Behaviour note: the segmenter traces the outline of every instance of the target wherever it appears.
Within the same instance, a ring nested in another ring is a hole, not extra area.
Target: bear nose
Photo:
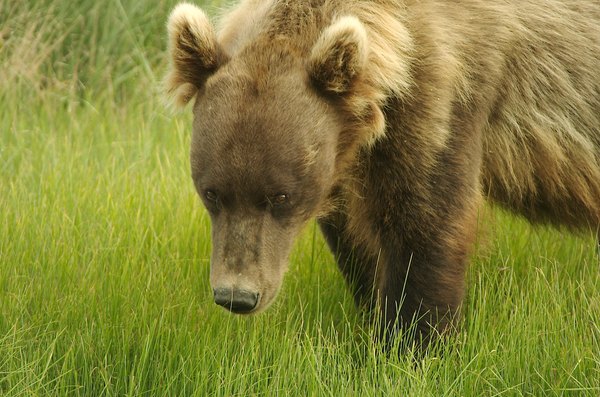
[[[258,300],[259,294],[247,290],[224,288],[217,288],[213,290],[215,303],[229,310],[234,313],[248,313],[256,307]]]

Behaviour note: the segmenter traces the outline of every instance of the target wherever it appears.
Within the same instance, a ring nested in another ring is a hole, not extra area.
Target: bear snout
[[[242,289],[226,288],[216,288],[213,290],[215,303],[236,314],[246,314],[252,312],[257,307],[260,295],[258,292],[254,292]]]

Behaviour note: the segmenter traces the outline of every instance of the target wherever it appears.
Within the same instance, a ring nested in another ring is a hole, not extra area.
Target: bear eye
[[[216,192],[212,190],[207,190],[204,192],[204,196],[206,200],[212,203],[216,203],[218,200],[218,196]]]
[[[270,197],[269,200],[270,205],[274,207],[280,207],[286,204],[287,203],[289,198],[287,194],[277,194],[275,195]]]

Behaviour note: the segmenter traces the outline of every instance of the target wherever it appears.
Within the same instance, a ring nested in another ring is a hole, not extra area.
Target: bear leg
[[[408,249],[390,256],[382,272],[382,277],[378,277],[378,292],[380,316],[380,338],[389,346],[400,328],[404,333],[403,340],[408,342],[415,341],[418,347],[427,346],[431,340],[437,339],[453,329],[464,294],[464,263],[450,263],[444,260],[438,260],[435,265],[431,262],[431,257]]]
[[[354,244],[346,232],[347,218],[345,215],[339,212],[335,212],[318,221],[320,227],[329,247],[334,254],[339,268],[352,291],[356,305],[371,309],[374,305],[375,300],[374,287],[375,272],[377,267],[377,258],[367,254],[364,249]]]

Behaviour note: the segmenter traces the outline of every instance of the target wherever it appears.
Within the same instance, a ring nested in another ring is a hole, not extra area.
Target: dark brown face
[[[270,304],[280,288],[294,238],[309,219],[321,211],[334,182],[334,173],[340,179],[360,147],[367,146],[384,133],[385,121],[378,103],[381,99],[370,80],[363,77],[369,57],[369,43],[366,29],[355,16],[343,16],[335,19],[314,38],[310,34],[299,36],[282,25],[273,38],[270,29],[246,42],[243,31],[238,31],[239,47],[231,48],[231,36],[221,44],[206,14],[191,4],[181,3],[170,14],[168,25],[171,66],[165,80],[166,93],[181,107],[196,97],[190,165],[195,185],[211,216],[213,247],[210,277],[216,303],[238,313],[259,312]],[[315,40],[310,51],[302,51],[302,40]],[[235,26],[230,26],[231,33],[237,31]]]
[[[268,307],[276,295],[281,285],[294,239],[308,220],[319,212],[331,188],[336,154],[337,118],[325,101],[312,92],[300,67],[296,75],[290,73],[258,80],[236,72],[236,65],[227,65],[210,78],[198,96],[194,109],[194,122],[191,152],[191,166],[195,186],[212,219],[212,253],[210,279],[216,303],[236,313],[258,312]]]

